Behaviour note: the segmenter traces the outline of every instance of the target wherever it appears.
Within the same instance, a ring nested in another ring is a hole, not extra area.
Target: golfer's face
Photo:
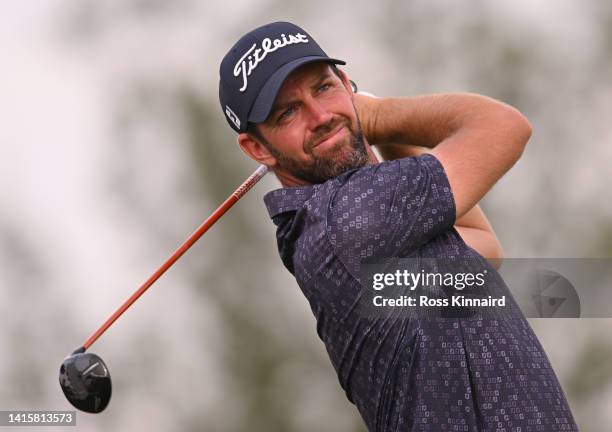
[[[285,81],[277,97],[271,113],[265,122],[260,124],[260,130],[267,141],[282,157],[308,166],[319,160],[332,160],[339,162],[350,157],[355,150],[351,143],[352,135],[359,129],[357,117],[352,100],[352,94],[349,83],[342,80],[335,74],[327,63],[319,62],[305,65],[292,73]]]

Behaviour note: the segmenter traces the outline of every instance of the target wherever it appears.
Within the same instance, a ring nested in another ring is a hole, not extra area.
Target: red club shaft
[[[171,256],[131,295],[108,319],[83,345],[84,350],[87,350],[118,318],[156,281],[220,218],[266,174],[267,170],[266,166],[262,165],[250,176],[207,218]]]

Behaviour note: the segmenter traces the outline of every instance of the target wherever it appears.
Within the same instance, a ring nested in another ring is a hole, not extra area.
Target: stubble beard
[[[358,117],[354,127],[348,118],[342,118],[332,121],[319,129],[315,135],[304,145],[304,150],[312,159],[308,162],[299,161],[283,154],[269,145],[268,149],[276,159],[279,167],[289,172],[294,176],[311,184],[322,183],[347,171],[365,166],[368,162],[369,158],[362,129]],[[339,142],[322,155],[315,154],[315,146],[322,137],[334,130],[341,125],[345,126],[349,132],[349,140],[348,147],[344,141]]]

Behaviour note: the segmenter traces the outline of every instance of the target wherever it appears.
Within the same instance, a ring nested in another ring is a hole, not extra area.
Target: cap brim
[[[270,113],[277,95],[285,79],[296,69],[305,64],[320,61],[324,61],[328,63],[346,65],[344,61],[332,58],[320,56],[307,56],[292,61],[284,65],[275,72],[266,82],[254,102],[251,110],[248,116],[248,121],[254,123],[260,123],[266,120]]]

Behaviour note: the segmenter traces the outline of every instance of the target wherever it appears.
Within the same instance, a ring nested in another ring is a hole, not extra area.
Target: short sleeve
[[[453,227],[456,216],[454,199],[444,168],[435,156],[428,153],[420,156],[395,160],[367,166],[353,172],[342,180],[330,203],[328,218],[328,235],[338,254],[348,267],[358,271],[360,261],[367,258],[407,256],[435,237]]]

